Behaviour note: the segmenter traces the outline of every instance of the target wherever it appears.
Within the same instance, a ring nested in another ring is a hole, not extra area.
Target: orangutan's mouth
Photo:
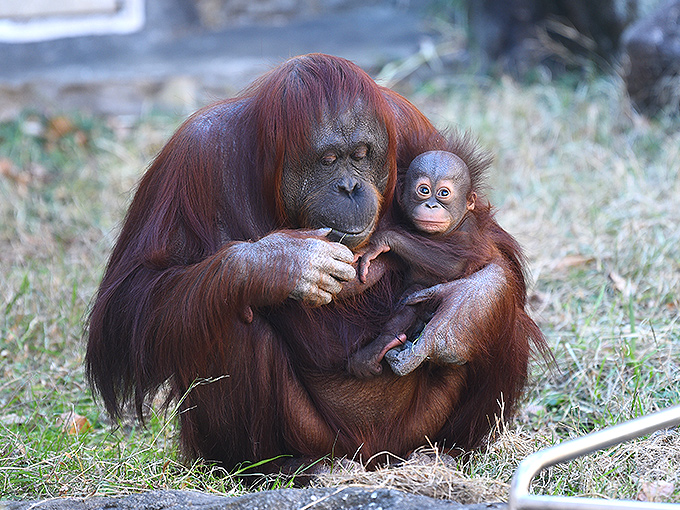
[[[332,231],[326,236],[331,241],[340,243],[350,248],[354,248],[358,246],[368,239],[373,230],[375,222],[372,222],[362,230],[357,232],[347,232],[335,229],[330,230]]]

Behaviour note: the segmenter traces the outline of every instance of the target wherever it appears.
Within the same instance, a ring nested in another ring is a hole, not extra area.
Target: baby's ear
[[[472,211],[470,210],[474,210],[477,198],[476,192],[472,191],[468,194],[467,203],[467,210]]]

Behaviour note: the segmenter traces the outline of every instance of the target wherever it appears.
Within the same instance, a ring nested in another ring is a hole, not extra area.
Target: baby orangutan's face
[[[402,206],[407,216],[418,230],[433,235],[450,233],[459,225],[467,211],[474,209],[476,194],[472,191],[469,171],[464,162],[453,153],[442,151],[431,151],[422,154],[415,158],[407,170],[402,197]]]

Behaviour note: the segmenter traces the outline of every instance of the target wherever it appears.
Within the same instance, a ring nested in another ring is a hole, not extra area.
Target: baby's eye
[[[448,198],[450,195],[450,190],[447,188],[440,188],[438,191],[438,196],[442,198]]]
[[[430,194],[430,187],[424,184],[420,184],[417,189],[417,193],[422,196],[429,196]]]

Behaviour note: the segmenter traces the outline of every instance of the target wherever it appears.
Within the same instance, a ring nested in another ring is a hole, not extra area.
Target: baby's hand
[[[365,283],[368,273],[370,262],[376,258],[381,254],[391,250],[388,244],[380,241],[376,243],[372,241],[366,250],[361,256],[359,260],[358,272],[359,278],[362,283]]]

